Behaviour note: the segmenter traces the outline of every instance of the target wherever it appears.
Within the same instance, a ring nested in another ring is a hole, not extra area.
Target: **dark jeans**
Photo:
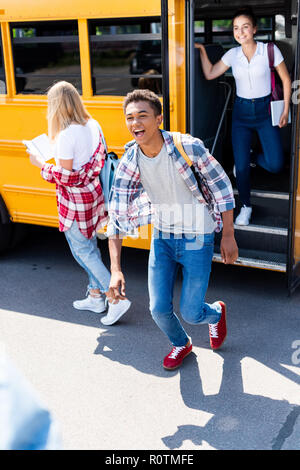
[[[250,198],[250,155],[251,143],[253,131],[257,131],[262,147],[263,153],[258,155],[256,163],[271,173],[279,173],[283,167],[284,161],[284,156],[278,126],[272,126],[270,111],[270,96],[253,99],[247,99],[236,97],[233,110],[232,123],[232,141],[236,172],[236,180],[241,204],[251,207]]]

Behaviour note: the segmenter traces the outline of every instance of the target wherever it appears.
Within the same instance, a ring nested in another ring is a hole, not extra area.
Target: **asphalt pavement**
[[[127,294],[132,302],[131,308],[117,324],[106,328],[101,324],[99,315],[73,309],[72,302],[85,296],[87,279],[85,274],[72,258],[64,237],[57,229],[28,227],[28,236],[13,251],[0,256],[0,342],[13,363],[29,381],[56,418],[61,428],[64,449],[112,449],[116,450],[149,449],[163,450],[244,449],[288,450],[300,449],[300,289],[288,298],[284,274],[279,273],[214,263],[206,301],[224,300],[228,307],[228,336],[221,350],[215,351],[210,350],[207,325],[193,326],[184,324],[193,341],[193,351],[178,370],[169,373],[162,368],[162,359],[170,350],[169,343],[154,323],[149,312],[147,284],[147,252],[128,248],[123,249],[123,263],[127,286]],[[175,311],[179,311],[180,277],[175,288]],[[108,265],[107,242],[101,242],[103,258]]]

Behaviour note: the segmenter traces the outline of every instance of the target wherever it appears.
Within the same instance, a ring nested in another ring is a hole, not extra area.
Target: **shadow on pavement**
[[[255,361],[295,385],[300,384],[300,376],[281,364],[291,365],[292,343],[299,338],[299,309],[300,291],[296,292],[293,297],[288,298],[283,275],[278,273],[214,264],[207,296],[208,303],[222,298],[228,305],[228,337],[221,351],[213,352],[223,364],[221,386],[216,394],[205,394],[203,390],[202,373],[198,355],[204,350],[209,350],[208,325],[193,326],[183,323],[195,346],[201,348],[200,353],[193,353],[186,359],[182,368],[170,373],[162,369],[162,359],[169,351],[170,347],[167,340],[153,322],[148,308],[147,275],[147,252],[131,249],[124,249],[123,262],[127,286],[127,295],[133,302],[130,311],[115,325],[104,329],[97,314],[75,311],[71,306],[74,298],[84,298],[87,280],[85,274],[72,258],[64,236],[55,229],[44,229],[40,227],[31,230],[29,238],[12,252],[0,257],[2,276],[0,291],[0,308],[27,314],[99,328],[100,332],[95,354],[134,368],[142,373],[168,379],[179,373],[180,379],[180,390],[183,402],[188,409],[198,410],[212,415],[205,426],[179,425],[177,431],[172,435],[160,437],[168,449],[179,449],[187,439],[200,447],[204,442],[217,449],[244,449],[267,448],[280,449],[291,434],[300,412],[299,403],[293,403],[284,396],[275,399],[259,394],[259,382],[257,386],[257,393],[248,393],[245,387],[242,367],[246,360]],[[176,283],[174,306],[177,313],[180,297],[180,278]],[[101,242],[103,259],[108,267],[107,243]],[[11,260],[17,260],[17,271],[11,267]],[[166,398],[155,396],[154,400],[163,400]]]

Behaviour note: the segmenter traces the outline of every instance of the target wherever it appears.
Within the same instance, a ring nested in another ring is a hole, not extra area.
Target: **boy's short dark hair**
[[[123,103],[123,107],[124,113],[126,112],[126,108],[130,103],[144,101],[148,102],[154,111],[155,115],[157,116],[162,114],[162,106],[159,97],[153,92],[147,89],[137,89],[127,94],[125,98]]]

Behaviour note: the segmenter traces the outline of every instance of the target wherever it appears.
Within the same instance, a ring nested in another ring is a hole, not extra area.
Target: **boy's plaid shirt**
[[[221,213],[233,209],[235,205],[231,182],[222,167],[215,158],[211,156],[201,140],[186,134],[181,134],[181,142],[186,153],[192,161],[195,169],[200,176],[202,195],[199,189],[195,176],[190,168],[175,146],[171,132],[161,131],[169,157],[173,159],[178,170],[191,191],[198,201],[207,205],[209,212],[216,224],[216,232],[220,232],[222,228],[222,220]],[[135,235],[138,227],[152,223],[153,211],[150,201],[141,183],[137,157],[138,145],[133,140],[126,145],[124,154],[118,167],[110,195],[109,212],[109,222],[107,232],[107,236],[123,233]]]
[[[76,220],[80,231],[87,239],[91,239],[96,233],[96,229],[106,225],[107,221],[107,212],[105,211],[103,194],[99,179],[99,174],[105,163],[105,149],[100,135],[100,142],[90,161],[76,171],[70,171],[56,166],[52,164],[45,163],[42,168],[41,173],[42,177],[48,182],[56,184],[56,195],[59,218],[59,230],[63,232],[70,228],[74,220]]]

